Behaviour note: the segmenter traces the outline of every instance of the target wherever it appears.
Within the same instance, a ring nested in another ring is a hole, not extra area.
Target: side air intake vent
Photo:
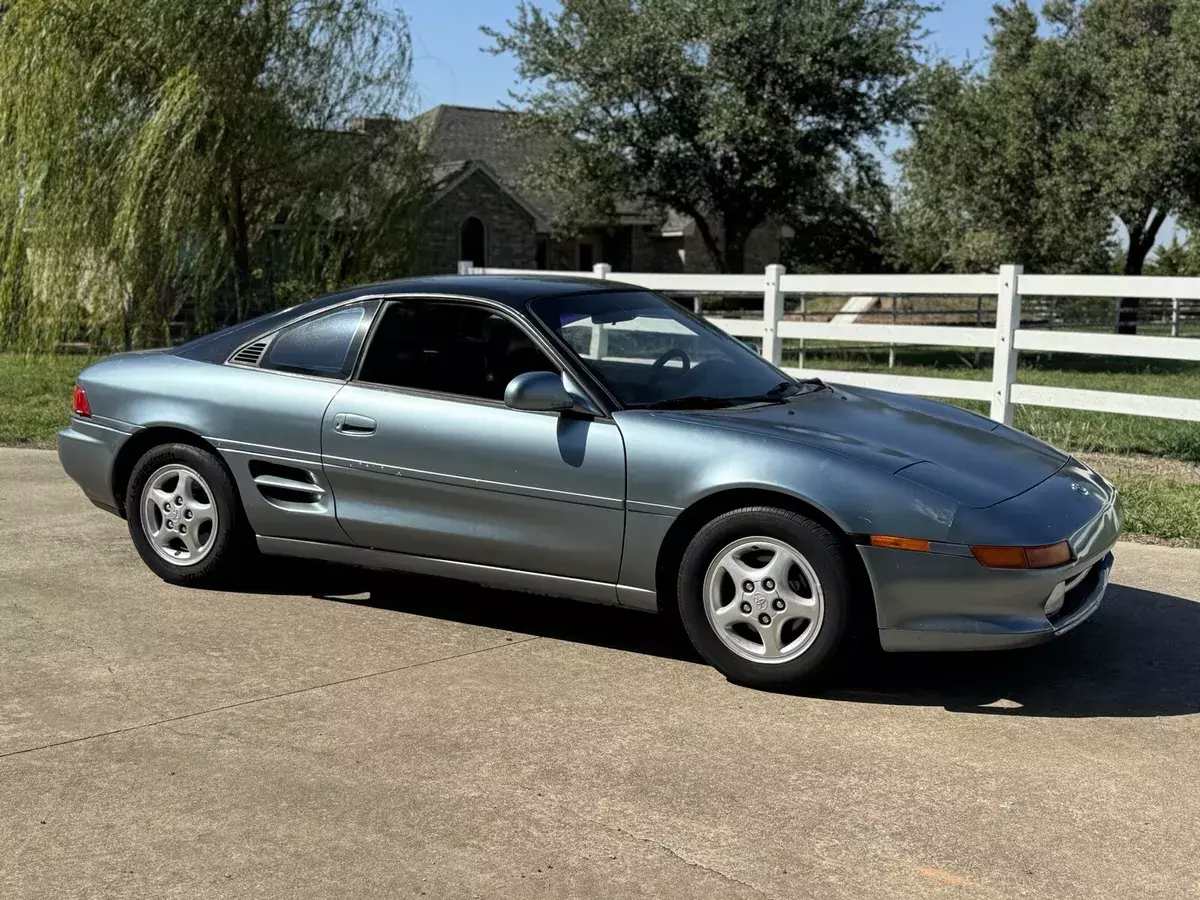
[[[250,367],[257,367],[271,341],[269,337],[244,346],[238,350],[230,357],[229,362],[234,365]]]

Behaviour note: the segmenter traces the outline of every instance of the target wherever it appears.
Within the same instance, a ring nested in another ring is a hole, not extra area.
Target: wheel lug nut
[[[178,495],[175,499],[175,503],[178,505],[182,505],[183,501],[182,497]]]
[[[742,585],[743,589],[746,593],[750,593],[754,591],[754,583],[749,580],[745,580]]]
[[[170,512],[172,508],[171,504],[168,502],[164,504],[164,511],[169,512]]]
[[[764,613],[758,617],[758,621],[763,625],[769,625],[771,622],[771,618],[768,614]]]
[[[174,527],[172,523],[168,522],[166,525],[167,530],[174,530]]]
[[[180,532],[180,533],[185,534],[187,533],[187,526],[183,524],[181,524],[179,528]]]
[[[740,607],[741,611],[745,614],[750,614],[752,611],[752,605],[748,602],[741,602]]]
[[[773,608],[777,611],[784,611],[786,603],[781,599],[778,598],[773,601]]]
[[[185,518],[190,520],[193,516],[193,514],[191,510],[187,510],[183,513]]]
[[[763,580],[763,585],[764,589],[768,591],[774,590],[775,584],[773,580],[769,578]]]

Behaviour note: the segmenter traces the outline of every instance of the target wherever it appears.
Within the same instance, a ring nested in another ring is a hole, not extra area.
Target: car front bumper
[[[63,469],[81,488],[86,496],[96,505],[110,512],[117,513],[119,504],[112,487],[112,475],[114,462],[121,447],[130,436],[129,432],[116,427],[116,423],[106,424],[74,416],[70,426],[58,432],[57,439],[58,455]]]
[[[1112,549],[1120,535],[1123,517],[1120,498],[1114,493],[1101,511],[1070,537],[1076,561],[1066,566],[1044,570],[998,570],[981,566],[964,546],[956,556],[950,553],[921,553],[865,546],[859,547],[874,590],[881,645],[889,652],[993,650],[1034,646],[1072,630],[1093,614],[1103,602],[1113,562]],[[1055,609],[1058,596],[1062,596],[1062,608]]]

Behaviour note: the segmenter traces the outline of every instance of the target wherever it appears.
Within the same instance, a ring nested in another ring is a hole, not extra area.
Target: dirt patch
[[[1200,484],[1200,465],[1195,463],[1152,456],[1081,453],[1077,455],[1079,459],[1106,476],[1118,478],[1127,477],[1160,478],[1179,484]]]
[[[1120,541],[1157,546],[1184,548],[1196,548],[1198,543],[1183,538],[1169,539],[1143,533],[1126,533],[1121,534]]]

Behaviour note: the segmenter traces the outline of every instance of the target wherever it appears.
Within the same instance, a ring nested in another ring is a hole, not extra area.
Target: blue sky
[[[479,31],[481,24],[501,28],[516,11],[515,0],[400,0],[398,4],[409,17],[414,42],[415,78],[418,90],[418,106],[423,109],[440,103],[492,107],[506,99],[508,90],[517,83],[511,58],[490,56],[481,49],[489,42]],[[982,54],[992,0],[944,0],[945,9],[928,17],[927,26],[931,32],[929,43],[939,54],[957,60]]]

